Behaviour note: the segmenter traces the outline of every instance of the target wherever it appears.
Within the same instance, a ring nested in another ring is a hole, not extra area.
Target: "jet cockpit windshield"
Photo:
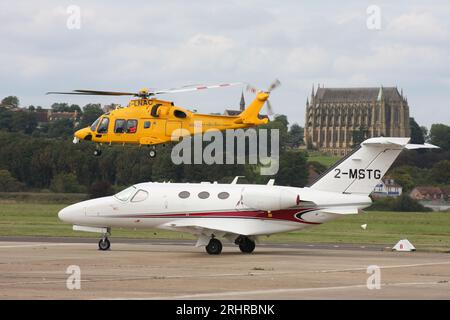
[[[121,201],[126,201],[135,193],[136,189],[134,186],[132,186],[130,187],[125,189],[114,195],[114,197]]]

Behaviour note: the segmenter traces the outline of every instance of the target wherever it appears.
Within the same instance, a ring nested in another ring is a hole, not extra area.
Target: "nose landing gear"
[[[106,237],[102,237],[104,238],[100,239],[99,244],[98,242],[99,250],[104,251],[109,250],[110,248],[110,242],[108,238]]]

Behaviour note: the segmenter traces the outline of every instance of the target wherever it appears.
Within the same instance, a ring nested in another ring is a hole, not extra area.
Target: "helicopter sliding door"
[[[183,128],[182,127],[182,122],[180,121],[174,121],[168,120],[166,124],[166,130],[165,134],[170,137],[171,137],[173,133],[177,134],[177,132],[174,132],[175,130]]]

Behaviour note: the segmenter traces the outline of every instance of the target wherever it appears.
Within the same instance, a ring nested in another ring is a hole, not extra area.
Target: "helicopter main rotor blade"
[[[82,93],[86,94],[95,95],[108,95],[115,96],[134,95],[138,95],[138,93],[130,92],[121,92],[107,91],[89,90],[74,90],[74,92]]]
[[[241,85],[245,84],[241,82],[236,82],[234,83],[228,83],[209,85],[203,85],[189,86],[185,86],[178,88],[165,89],[153,91],[152,94],[161,94],[174,93],[185,92],[196,91],[201,90],[218,88],[222,88],[240,85]]]
[[[53,94],[69,95],[89,95],[85,93],[69,92],[46,92],[46,95]]]
[[[72,92],[48,92],[45,94],[54,94],[73,95],[93,95],[112,96],[120,96],[131,95],[135,96],[139,94],[136,93],[120,92],[98,91],[90,90],[75,90]]]

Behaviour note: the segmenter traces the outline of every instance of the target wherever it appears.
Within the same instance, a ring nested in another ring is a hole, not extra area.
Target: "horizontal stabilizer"
[[[426,143],[424,144],[408,144],[405,146],[407,150],[408,149],[431,149],[438,148],[440,147],[430,144]]]

